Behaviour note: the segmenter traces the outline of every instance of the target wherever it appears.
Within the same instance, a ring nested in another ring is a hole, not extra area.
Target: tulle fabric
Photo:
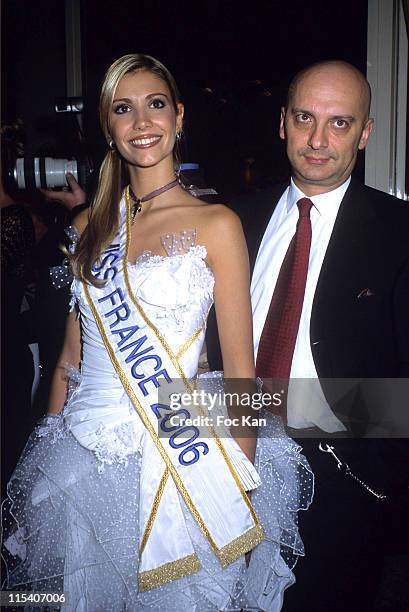
[[[279,418],[270,414],[263,414],[267,421],[258,441],[255,465],[262,484],[252,492],[252,502],[266,534],[265,540],[253,550],[248,567],[243,557],[223,569],[189,512],[181,502],[188,533],[202,567],[199,572],[145,592],[138,591],[139,548],[141,539],[139,520],[141,466],[145,431],[112,366],[79,281],[73,281],[73,291],[81,316],[83,348],[82,377],[75,378],[71,371],[72,394],[62,415],[42,419],[31,436],[8,486],[8,496],[2,506],[3,552],[7,570],[3,588],[24,591],[48,592],[65,591],[69,597],[63,611],[90,612],[147,611],[194,612],[247,610],[277,612],[281,609],[285,589],[294,582],[293,568],[299,555],[305,554],[297,526],[297,512],[307,508],[312,498],[313,476],[300,448],[286,436]],[[186,232],[191,237],[187,253],[161,257],[146,253],[129,270],[133,287],[145,310],[175,353],[199,327],[202,331],[181,361],[187,377],[194,377],[204,337],[204,324],[212,299],[214,278],[204,262],[205,248],[194,245],[193,234]],[[215,392],[223,383],[218,373],[209,383]],[[227,445],[240,464],[239,450],[225,439]],[[87,447],[79,443],[85,434],[95,442]]]
[[[285,435],[278,417],[265,415],[269,423],[258,442],[256,464],[263,483],[253,494],[252,501],[266,533],[266,539],[252,552],[249,567],[243,557],[223,570],[187,509],[184,513],[189,533],[202,565],[200,572],[139,594],[137,577],[140,536],[138,517],[141,456],[138,452],[131,453],[125,461],[102,463],[94,453],[82,447],[65,426],[62,417],[51,417],[36,427],[8,486],[8,499],[3,503],[4,549],[7,572],[4,588],[16,590],[33,590],[37,592],[66,591],[70,599],[64,610],[87,611],[152,610],[178,610],[207,611],[247,609],[277,611],[281,608],[284,590],[294,582],[292,570],[298,556],[304,553],[297,527],[297,512],[308,507],[312,492],[312,475],[299,447]]]

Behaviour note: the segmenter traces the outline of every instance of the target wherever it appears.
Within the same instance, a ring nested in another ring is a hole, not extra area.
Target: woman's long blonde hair
[[[101,281],[97,280],[92,273],[92,266],[103,251],[112,241],[118,230],[119,218],[119,204],[122,194],[122,190],[129,181],[127,166],[117,151],[110,148],[107,153],[101,165],[97,190],[94,198],[91,204],[88,224],[80,239],[75,253],[70,260],[74,274],[84,282],[97,286],[101,285]],[[151,56],[140,54],[128,54],[115,61],[107,70],[101,90],[99,109],[100,124],[108,145],[112,139],[110,132],[110,114],[115,93],[120,80],[128,73],[143,70],[153,73],[167,84],[176,113],[178,113],[178,104],[181,100],[179,92],[174,78],[163,64]]]

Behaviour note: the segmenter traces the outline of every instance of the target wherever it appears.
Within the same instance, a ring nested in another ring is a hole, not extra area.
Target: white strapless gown
[[[183,506],[187,528],[203,569],[197,573],[142,593],[138,592],[137,573],[138,566],[140,477],[144,466],[144,441],[147,433],[113,368],[79,281],[74,281],[72,292],[81,316],[83,347],[81,374],[61,417],[52,417],[39,424],[31,436],[8,486],[8,497],[3,506],[5,557],[8,572],[3,588],[41,592],[64,591],[68,593],[68,604],[62,609],[82,612],[159,611],[280,610],[285,589],[295,581],[292,570],[298,556],[304,553],[297,526],[297,511],[308,507],[312,496],[312,474],[300,448],[286,436],[278,417],[267,415],[268,426],[260,432],[255,463],[262,484],[253,492],[252,501],[266,534],[266,539],[254,550],[248,568],[243,557],[223,570],[187,509]],[[213,299],[214,276],[205,263],[206,249],[201,246],[192,246],[184,254],[161,257],[145,253],[129,269],[133,288],[146,313],[164,336],[174,352],[180,354],[180,362],[188,377],[195,376],[204,339],[206,318]],[[258,477],[234,441],[229,451],[244,480]],[[187,340],[195,337],[188,350],[184,351]]]

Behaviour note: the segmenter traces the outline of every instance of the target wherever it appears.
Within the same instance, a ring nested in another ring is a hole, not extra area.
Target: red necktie
[[[313,204],[308,198],[302,198],[297,203],[299,210],[299,217],[295,233],[290,243],[281,267],[260,340],[256,364],[256,375],[262,378],[289,379],[292,362],[300,321],[304,297],[307,276],[312,232],[311,228],[310,211]]]

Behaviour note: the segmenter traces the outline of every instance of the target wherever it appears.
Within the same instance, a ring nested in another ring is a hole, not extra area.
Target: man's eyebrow
[[[351,122],[351,123],[356,121],[356,117],[349,115],[345,115],[339,114],[341,115],[334,115],[329,118],[332,120],[340,120],[338,119],[347,120]],[[311,111],[296,107],[292,108],[291,109],[291,113],[294,114],[300,113],[303,114],[314,116],[314,113]]]
[[[314,114],[310,111],[300,108],[296,107],[292,107],[291,110],[291,111],[293,114],[298,113],[307,114],[311,115]]]
[[[347,120],[351,122],[357,121],[356,120],[356,118],[354,116],[346,115],[336,115],[331,117],[332,120],[340,120],[338,119]]]

